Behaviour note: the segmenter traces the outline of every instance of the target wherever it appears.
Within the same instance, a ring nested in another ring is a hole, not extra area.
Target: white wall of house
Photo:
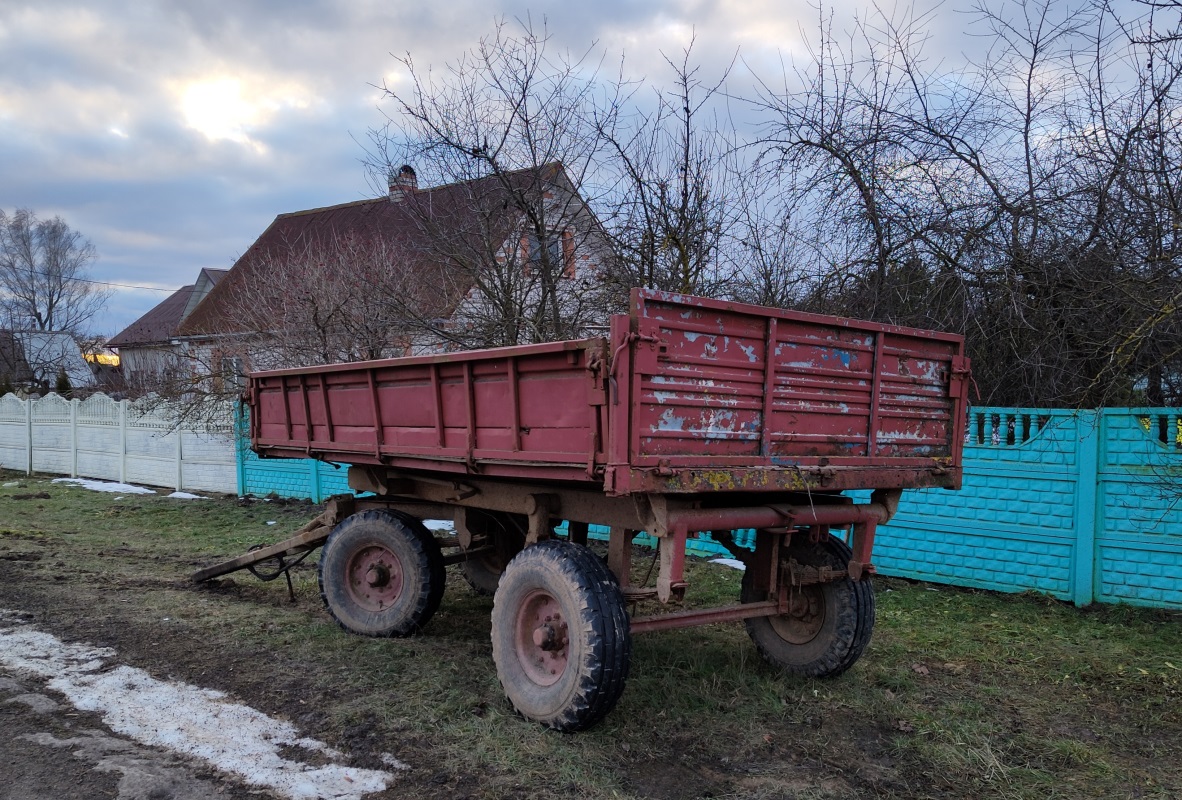
[[[129,378],[145,376],[157,376],[176,367],[183,355],[170,347],[157,346],[125,346],[119,348],[120,364],[123,371]]]
[[[38,400],[23,400],[11,394],[0,398],[0,467],[27,472],[40,472],[134,483],[182,490],[238,493],[238,474],[231,406],[226,407],[225,422],[200,431],[174,428],[168,408],[148,408],[143,402],[117,401],[99,393],[83,401],[65,399],[53,393]]]

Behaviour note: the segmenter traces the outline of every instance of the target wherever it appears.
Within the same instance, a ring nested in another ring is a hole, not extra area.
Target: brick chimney
[[[411,166],[403,164],[396,174],[392,168],[388,175],[389,198],[391,202],[400,202],[404,196],[417,190],[417,175]]]

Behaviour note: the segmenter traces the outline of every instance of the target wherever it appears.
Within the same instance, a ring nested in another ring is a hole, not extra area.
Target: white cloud
[[[242,96],[241,83],[232,77],[188,83],[180,93],[179,102],[181,112],[187,125],[201,133],[210,140],[227,139],[241,143],[248,143],[247,129],[257,123],[260,115],[258,105],[247,102]]]
[[[172,91],[185,124],[211,141],[226,140],[250,146],[260,154],[266,154],[267,146],[258,136],[285,110],[306,111],[317,103],[306,88],[296,83],[274,84],[267,78],[256,78],[249,81],[236,77],[220,76],[174,83]]]

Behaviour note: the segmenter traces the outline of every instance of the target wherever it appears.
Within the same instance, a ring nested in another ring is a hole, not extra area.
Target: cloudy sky
[[[361,162],[367,131],[383,123],[380,83],[405,81],[392,54],[410,53],[418,66],[444,66],[490,32],[496,16],[545,18],[556,44],[584,51],[595,39],[608,53],[622,54],[631,75],[660,75],[660,52],[679,53],[696,33],[695,53],[709,64],[725,64],[738,48],[746,63],[776,75],[782,61],[800,53],[802,29],[815,28],[816,13],[806,0],[602,0],[592,3],[484,3],[477,0],[244,0],[196,3],[185,0],[34,0],[0,0],[0,209],[30,208],[43,218],[59,215],[94,243],[99,254],[91,277],[136,288],[115,287],[106,313],[95,323],[96,332],[114,334],[176,289],[193,281],[202,267],[229,267],[277,214],[375,196]],[[956,14],[939,12],[932,23],[956,29]]]

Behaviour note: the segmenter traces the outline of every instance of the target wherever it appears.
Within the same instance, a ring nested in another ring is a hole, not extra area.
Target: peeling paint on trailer
[[[661,431],[684,431],[685,418],[677,417],[673,409],[667,409],[660,417],[656,425],[650,429],[654,432]]]

